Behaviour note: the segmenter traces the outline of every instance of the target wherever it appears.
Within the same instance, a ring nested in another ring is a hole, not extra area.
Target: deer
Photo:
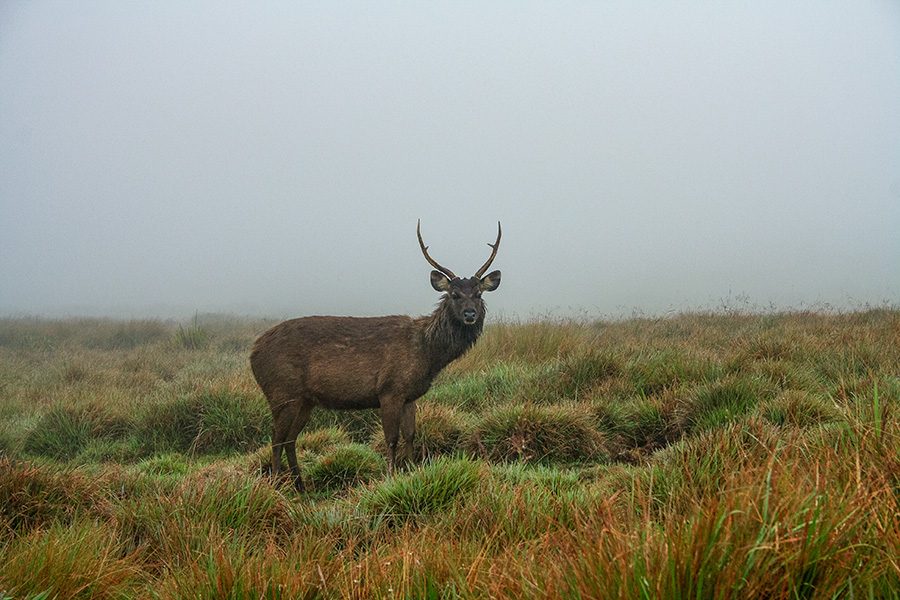
[[[390,478],[400,464],[411,458],[415,432],[416,401],[426,393],[437,375],[474,345],[483,330],[486,313],[482,293],[497,290],[502,274],[498,269],[484,275],[498,254],[502,232],[499,221],[497,236],[488,259],[471,277],[461,278],[432,258],[422,238],[421,224],[417,221],[417,239],[425,259],[433,268],[430,274],[431,288],[443,294],[431,315],[413,317],[402,315],[374,317],[310,316],[286,320],[269,329],[255,341],[250,357],[251,370],[270,407],[273,419],[272,453],[270,474],[278,481],[282,472],[282,449],[286,455],[294,488],[304,490],[296,454],[296,440],[315,408],[335,410],[378,409],[387,449],[387,471]],[[404,442],[403,454],[398,457],[397,448],[401,434]]]

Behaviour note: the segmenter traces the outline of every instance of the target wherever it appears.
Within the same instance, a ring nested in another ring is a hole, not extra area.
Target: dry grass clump
[[[298,436],[296,444],[298,451],[308,451],[318,454],[322,454],[327,452],[338,446],[351,443],[351,438],[341,427],[329,427],[322,429],[317,429],[303,432]]]
[[[242,547],[230,544],[226,536],[218,535],[209,540],[210,545],[196,560],[167,575],[155,591],[154,597],[170,600],[269,598],[304,599],[336,597],[328,594],[329,583],[340,566],[328,558],[332,547],[327,539],[296,541],[285,548],[271,543],[251,552]]]
[[[668,503],[657,510],[655,519],[646,519],[639,510],[631,520],[608,513],[591,514],[579,526],[544,543],[546,570],[531,570],[539,589],[553,589],[557,594],[587,597],[601,596],[614,598],[696,596],[707,590],[729,590],[741,597],[834,597],[859,592],[876,597],[892,597],[900,574],[891,557],[897,556],[900,522],[896,520],[889,464],[863,449],[872,472],[858,481],[852,467],[828,445],[811,449],[790,445],[773,433],[754,447],[752,428],[743,441],[725,452],[732,457],[720,465],[700,465],[694,460],[684,461],[684,474],[716,470],[718,482],[704,474],[706,490],[691,485],[696,494],[690,503]],[[645,480],[639,488],[630,490],[630,506],[641,507],[656,492]],[[694,450],[710,458],[718,453],[716,446],[705,445]]]
[[[797,427],[808,427],[841,420],[841,412],[833,402],[823,396],[800,390],[787,390],[771,400],[760,404],[759,409],[762,415],[768,420],[777,425]]]
[[[568,403],[551,406],[530,404],[520,405],[501,405],[487,412],[476,422],[467,445],[470,450],[491,460],[498,461],[554,462],[581,462],[591,460],[602,460],[606,457],[603,436],[597,430],[589,412],[577,404]]]
[[[348,488],[374,479],[385,473],[386,465],[384,458],[368,446],[357,444],[349,444],[334,449],[318,459],[304,471],[304,481],[310,484],[314,490],[336,490]]]
[[[55,468],[49,465],[38,465],[0,457],[0,528],[15,532],[38,528],[56,522],[65,523],[71,521],[87,507],[94,507],[102,502],[101,486],[97,479],[76,470]]]
[[[126,553],[116,531],[108,526],[91,522],[80,522],[73,525],[55,525],[45,529],[35,530],[15,538],[0,550],[0,592],[10,597],[47,598],[122,598],[134,594],[142,582],[142,567],[140,553]]]

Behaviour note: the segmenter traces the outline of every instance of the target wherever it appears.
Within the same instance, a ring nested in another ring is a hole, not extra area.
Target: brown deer
[[[430,276],[431,286],[444,295],[431,315],[414,318],[407,316],[359,317],[313,316],[288,320],[273,327],[256,340],[250,358],[253,374],[268,401],[273,415],[272,474],[277,478],[281,470],[281,452],[285,449],[295,487],[303,490],[296,454],[296,439],[316,406],[334,410],[380,408],[388,459],[388,472],[392,475],[398,463],[397,446],[401,432],[406,445],[401,460],[410,458],[415,431],[415,401],[426,392],[439,372],[473,345],[482,331],[485,317],[485,307],[481,293],[496,290],[502,275],[498,270],[484,275],[496,256],[502,232],[498,221],[498,234],[488,259],[471,278],[460,278],[429,256],[417,223],[417,236],[423,256],[434,269]]]

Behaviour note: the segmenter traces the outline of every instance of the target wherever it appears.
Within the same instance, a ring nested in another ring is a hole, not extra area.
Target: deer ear
[[[498,269],[483,277],[480,281],[479,286],[482,291],[493,291],[498,288],[501,280],[501,273]]]
[[[436,270],[432,270],[430,276],[431,285],[436,291],[445,292],[449,290],[450,286],[450,281],[448,277],[442,273]]]

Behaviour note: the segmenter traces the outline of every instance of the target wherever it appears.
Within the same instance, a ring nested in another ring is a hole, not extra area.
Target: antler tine
[[[428,262],[436,269],[451,279],[453,279],[457,277],[451,270],[444,267],[431,258],[427,251],[428,247],[424,243],[420,231],[420,220],[417,220],[417,235],[421,250]]]
[[[494,244],[487,243],[492,248],[492,252],[489,258],[479,270],[475,273],[474,278],[480,278],[485,273],[493,261],[496,256],[500,243],[502,232],[499,220],[498,223],[498,234]]]

